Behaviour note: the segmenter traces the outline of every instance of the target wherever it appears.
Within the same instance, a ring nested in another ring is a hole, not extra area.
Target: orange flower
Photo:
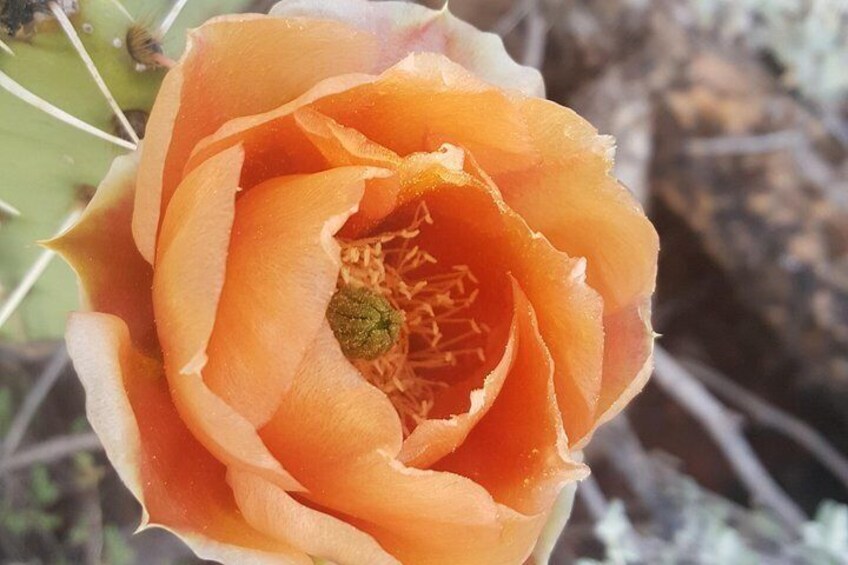
[[[166,78],[153,110],[141,154],[118,158],[78,225],[51,244],[78,270],[88,311],[71,316],[67,343],[88,396],[87,413],[120,476],[145,507],[145,522],[177,533],[202,557],[228,562],[312,563],[311,557],[342,563],[520,564],[531,555],[558,499],[588,472],[575,456],[600,422],[610,419],[640,390],[649,375],[652,340],[649,315],[658,247],[656,233],[631,195],[610,176],[611,143],[573,112],[543,99],[540,75],[509,60],[499,40],[442,13],[399,2],[286,1],[269,16],[226,16],[193,31],[186,54]],[[551,547],[543,543],[534,554],[541,560]]]

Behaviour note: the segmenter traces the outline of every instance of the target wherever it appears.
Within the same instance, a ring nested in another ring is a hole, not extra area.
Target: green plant
[[[86,0],[54,2],[45,0],[0,0],[0,6],[34,10],[34,20],[28,25],[21,25],[11,37],[5,28],[0,33],[0,203],[0,335],[20,340],[58,337],[63,331],[66,313],[77,305],[77,291],[70,269],[38,246],[37,241],[49,237],[71,220],[100,181],[114,157],[131,150],[136,144],[121,115],[143,117],[150,109],[165,72],[161,69],[142,69],[127,48],[128,30],[146,30],[152,38],[161,37],[161,46],[166,56],[177,59],[185,46],[185,31],[213,16],[246,10],[250,0],[176,0]],[[101,77],[104,88],[99,88],[94,75]],[[73,47],[78,39],[81,49]]]

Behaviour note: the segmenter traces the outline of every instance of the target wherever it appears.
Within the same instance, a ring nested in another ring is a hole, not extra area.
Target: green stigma
[[[404,319],[403,314],[394,308],[385,297],[373,291],[363,287],[344,286],[336,291],[329,304],[326,315],[332,330],[341,347],[343,353],[350,359],[373,360],[388,352],[397,342]]]

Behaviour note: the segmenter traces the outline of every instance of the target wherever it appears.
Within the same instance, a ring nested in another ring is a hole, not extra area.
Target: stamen
[[[369,360],[359,357],[352,361],[366,379],[387,395],[400,415],[405,436],[426,419],[433,407],[436,391],[448,386],[430,373],[456,365],[464,358],[485,361],[485,354],[481,346],[483,334],[488,333],[488,328],[467,314],[478,296],[477,280],[466,265],[453,266],[440,273],[430,275],[420,272],[421,267],[437,265],[439,260],[414,241],[433,221],[426,204],[422,203],[417,209],[410,224],[402,229],[356,240],[340,240],[342,265],[339,276],[339,288],[364,288],[384,298],[395,310],[403,313],[396,343],[387,350]],[[442,325],[451,327],[446,339]]]

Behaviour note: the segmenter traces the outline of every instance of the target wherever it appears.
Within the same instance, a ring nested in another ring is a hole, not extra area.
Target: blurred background
[[[662,245],[654,321],[659,337],[655,377],[626,413],[600,431],[585,455],[595,474],[580,486],[571,520],[551,563],[848,564],[848,266],[848,0],[450,0],[452,11],[483,29],[501,34],[515,59],[543,70],[551,99],[577,110],[604,133],[617,137],[617,175],[635,193],[658,228]],[[16,255],[11,246],[55,232],[73,199],[83,199],[89,183],[73,181],[74,193],[33,196],[33,185],[20,198],[45,206],[45,224],[26,225],[10,187],[21,171],[8,155],[0,159],[0,317],[0,345],[0,563],[90,563],[127,564],[194,563],[188,551],[170,535],[153,531],[134,536],[140,509],[111,470],[84,418],[84,398],[57,333],[74,294],[55,290],[72,285],[70,275],[29,243],[25,255]],[[9,135],[20,141],[20,124],[10,125],[18,101],[0,93],[0,141],[6,154]],[[142,16],[158,22],[171,8],[136,2]],[[51,155],[38,130],[23,137],[37,155]],[[194,0],[205,8],[182,17],[201,21],[215,3]],[[237,8],[261,10],[266,3],[240,2]],[[103,171],[93,167],[79,177],[96,179]],[[0,51],[0,71],[9,67]]]

